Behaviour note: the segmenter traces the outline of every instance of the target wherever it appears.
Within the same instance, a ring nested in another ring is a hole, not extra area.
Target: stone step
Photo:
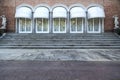
[[[59,44],[61,43],[54,44],[56,43],[52,44],[47,43],[49,44],[44,43],[40,44],[34,43],[35,44],[30,43],[26,43],[22,42],[24,43],[17,43],[19,44],[14,43],[10,44],[1,44],[0,47],[7,46],[5,47],[10,46],[18,46],[16,47],[27,46],[25,47],[29,46],[30,48],[30,45],[32,49],[33,46],[41,47],[45,47],[43,46],[48,47],[52,47],[50,46],[55,47],[66,47],[64,46],[71,47],[78,47],[76,46],[84,47],[88,46],[86,47],[90,46],[88,47],[92,46],[90,47],[95,46],[93,47],[98,46],[102,47],[105,46],[111,47],[118,46],[120,49],[120,44],[116,43],[110,43],[112,44],[108,43],[104,44],[105,43],[95,43],[97,44],[93,43],[80,43],[82,44],[73,43],[71,44],[67,43]]]
[[[19,38],[13,37],[15,38],[5,38],[0,40],[120,40],[119,38],[115,37],[60,37],[62,38],[58,37],[60,38],[54,37],[55,38],[49,37],[44,38],[38,37],[33,37],[35,38],[31,37],[17,37]]]
[[[113,37],[115,35],[111,33],[112,34],[107,34],[103,33],[105,34],[8,34],[5,36],[12,37],[92,37],[90,36],[97,37],[95,36],[99,37],[103,37],[101,36],[108,37]]]
[[[120,49],[120,39],[117,37],[112,33],[96,34],[16,34],[11,33],[7,34],[3,39],[0,39],[0,48],[31,48],[29,49],[35,48],[52,49],[56,48],[55,49],[61,48],[70,49],[68,48],[73,49],[71,48],[77,49],[81,48],[85,49],[84,48],[88,49],[90,48],[94,49],[99,48],[97,49],[101,48],[104,49],[104,48],[108,49],[106,48]]]
[[[13,45],[15,46],[0,46],[0,49],[120,49],[120,46],[112,46],[114,45],[110,46],[99,46],[101,45],[95,46],[90,46],[92,45],[86,46],[81,45],[83,46],[68,46],[66,45],[67,46],[60,45],[62,46],[58,45],[60,46],[52,46],[54,45],[48,46],[43,45],[45,46],[32,46],[34,45],[30,46],[26,45],[28,46],[17,46]]]
[[[99,43],[104,44],[120,44],[120,40],[2,40],[4,41],[0,41],[0,44],[15,44],[13,43],[18,44],[27,44],[25,43],[30,44],[95,44]]]
[[[115,36],[15,36],[9,37],[11,36],[6,36],[2,39],[12,39],[10,38],[16,39],[20,39],[21,38],[22,39],[27,38],[31,38],[36,39],[34,38],[47,39],[74,39],[87,38],[107,38],[105,39],[109,38],[107,39],[112,38],[117,38],[115,39],[119,38]]]
[[[6,37],[92,37],[90,36],[95,37],[114,37],[114,35],[105,35],[107,36],[103,35],[6,35]]]
[[[12,41],[14,40],[17,41],[15,40],[20,41],[30,41],[34,40],[39,41],[120,41],[120,39],[116,38],[108,38],[110,39],[106,38],[82,38],[76,39],[78,38],[74,39],[76,38],[70,39],[66,38],[68,39],[57,39],[53,38],[55,39],[49,39],[51,38],[47,39],[35,38],[22,38],[24,39],[20,38],[12,38],[10,39],[1,39],[0,41]]]

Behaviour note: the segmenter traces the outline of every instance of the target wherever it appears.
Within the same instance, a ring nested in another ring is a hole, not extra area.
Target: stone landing
[[[120,49],[0,49],[0,60],[31,60],[46,61],[120,61]]]

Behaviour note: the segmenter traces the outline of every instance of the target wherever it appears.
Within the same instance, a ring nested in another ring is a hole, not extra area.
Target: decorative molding
[[[45,4],[38,4],[38,5],[34,7],[33,11],[34,11],[39,7],[44,7],[48,8],[48,9],[50,13],[51,7],[49,5]]]
[[[74,7],[80,7],[84,9],[86,11],[87,11],[86,7],[83,5],[79,3],[75,4],[71,4],[73,5],[69,6],[69,11]]]
[[[66,5],[62,4],[56,4],[51,7],[51,12],[52,12],[54,8],[58,7],[62,7],[66,9],[67,13],[69,11],[68,7]]]
[[[92,7],[99,7],[103,9],[105,8],[101,5],[99,4],[91,4],[86,8],[88,9]]]
[[[24,3],[16,7],[16,10],[22,7],[27,7],[31,9],[33,13],[34,8],[32,7],[34,6],[32,6],[28,4],[27,4]]]

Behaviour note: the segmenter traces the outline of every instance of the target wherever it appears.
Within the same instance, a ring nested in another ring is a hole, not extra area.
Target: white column
[[[66,21],[67,19],[66,23],[67,21],[66,28],[66,33],[70,33],[70,12],[67,12],[67,17]]]
[[[33,15],[31,20],[32,26],[32,33],[36,33],[36,29],[34,19]],[[34,14],[34,12],[31,13]]]
[[[15,28],[17,29],[15,29],[16,31],[14,32],[18,33],[19,32],[19,28],[18,24],[17,20],[18,21],[16,17],[16,24]]]
[[[104,33],[104,17],[102,20],[102,33]]]
[[[83,28],[83,33],[88,33],[88,23],[87,14],[88,14],[86,10],[86,12],[85,22],[85,26]]]

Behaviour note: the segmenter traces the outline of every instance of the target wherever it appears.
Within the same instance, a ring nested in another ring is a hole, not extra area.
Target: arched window
[[[17,8],[15,16],[16,19],[17,17],[17,26],[19,30],[19,33],[32,33],[32,19],[31,21],[32,17],[32,10],[28,7],[25,6]]]
[[[53,10],[53,32],[56,33],[65,33],[66,31],[66,26],[67,14],[67,10],[63,7],[55,7]]]
[[[41,7],[37,7],[34,13],[35,24],[36,28],[36,32],[39,33],[48,33],[49,31],[49,11],[47,7],[39,6]]]
[[[86,12],[85,11],[82,7],[73,7],[72,9],[71,7],[70,14],[70,18],[71,22],[70,31],[72,33],[83,33],[83,29],[85,25]]]
[[[104,23],[103,23],[105,16],[105,14],[103,8],[97,6],[93,6],[93,7],[88,8],[88,29],[87,27],[88,33],[98,33],[102,32],[103,26]]]

